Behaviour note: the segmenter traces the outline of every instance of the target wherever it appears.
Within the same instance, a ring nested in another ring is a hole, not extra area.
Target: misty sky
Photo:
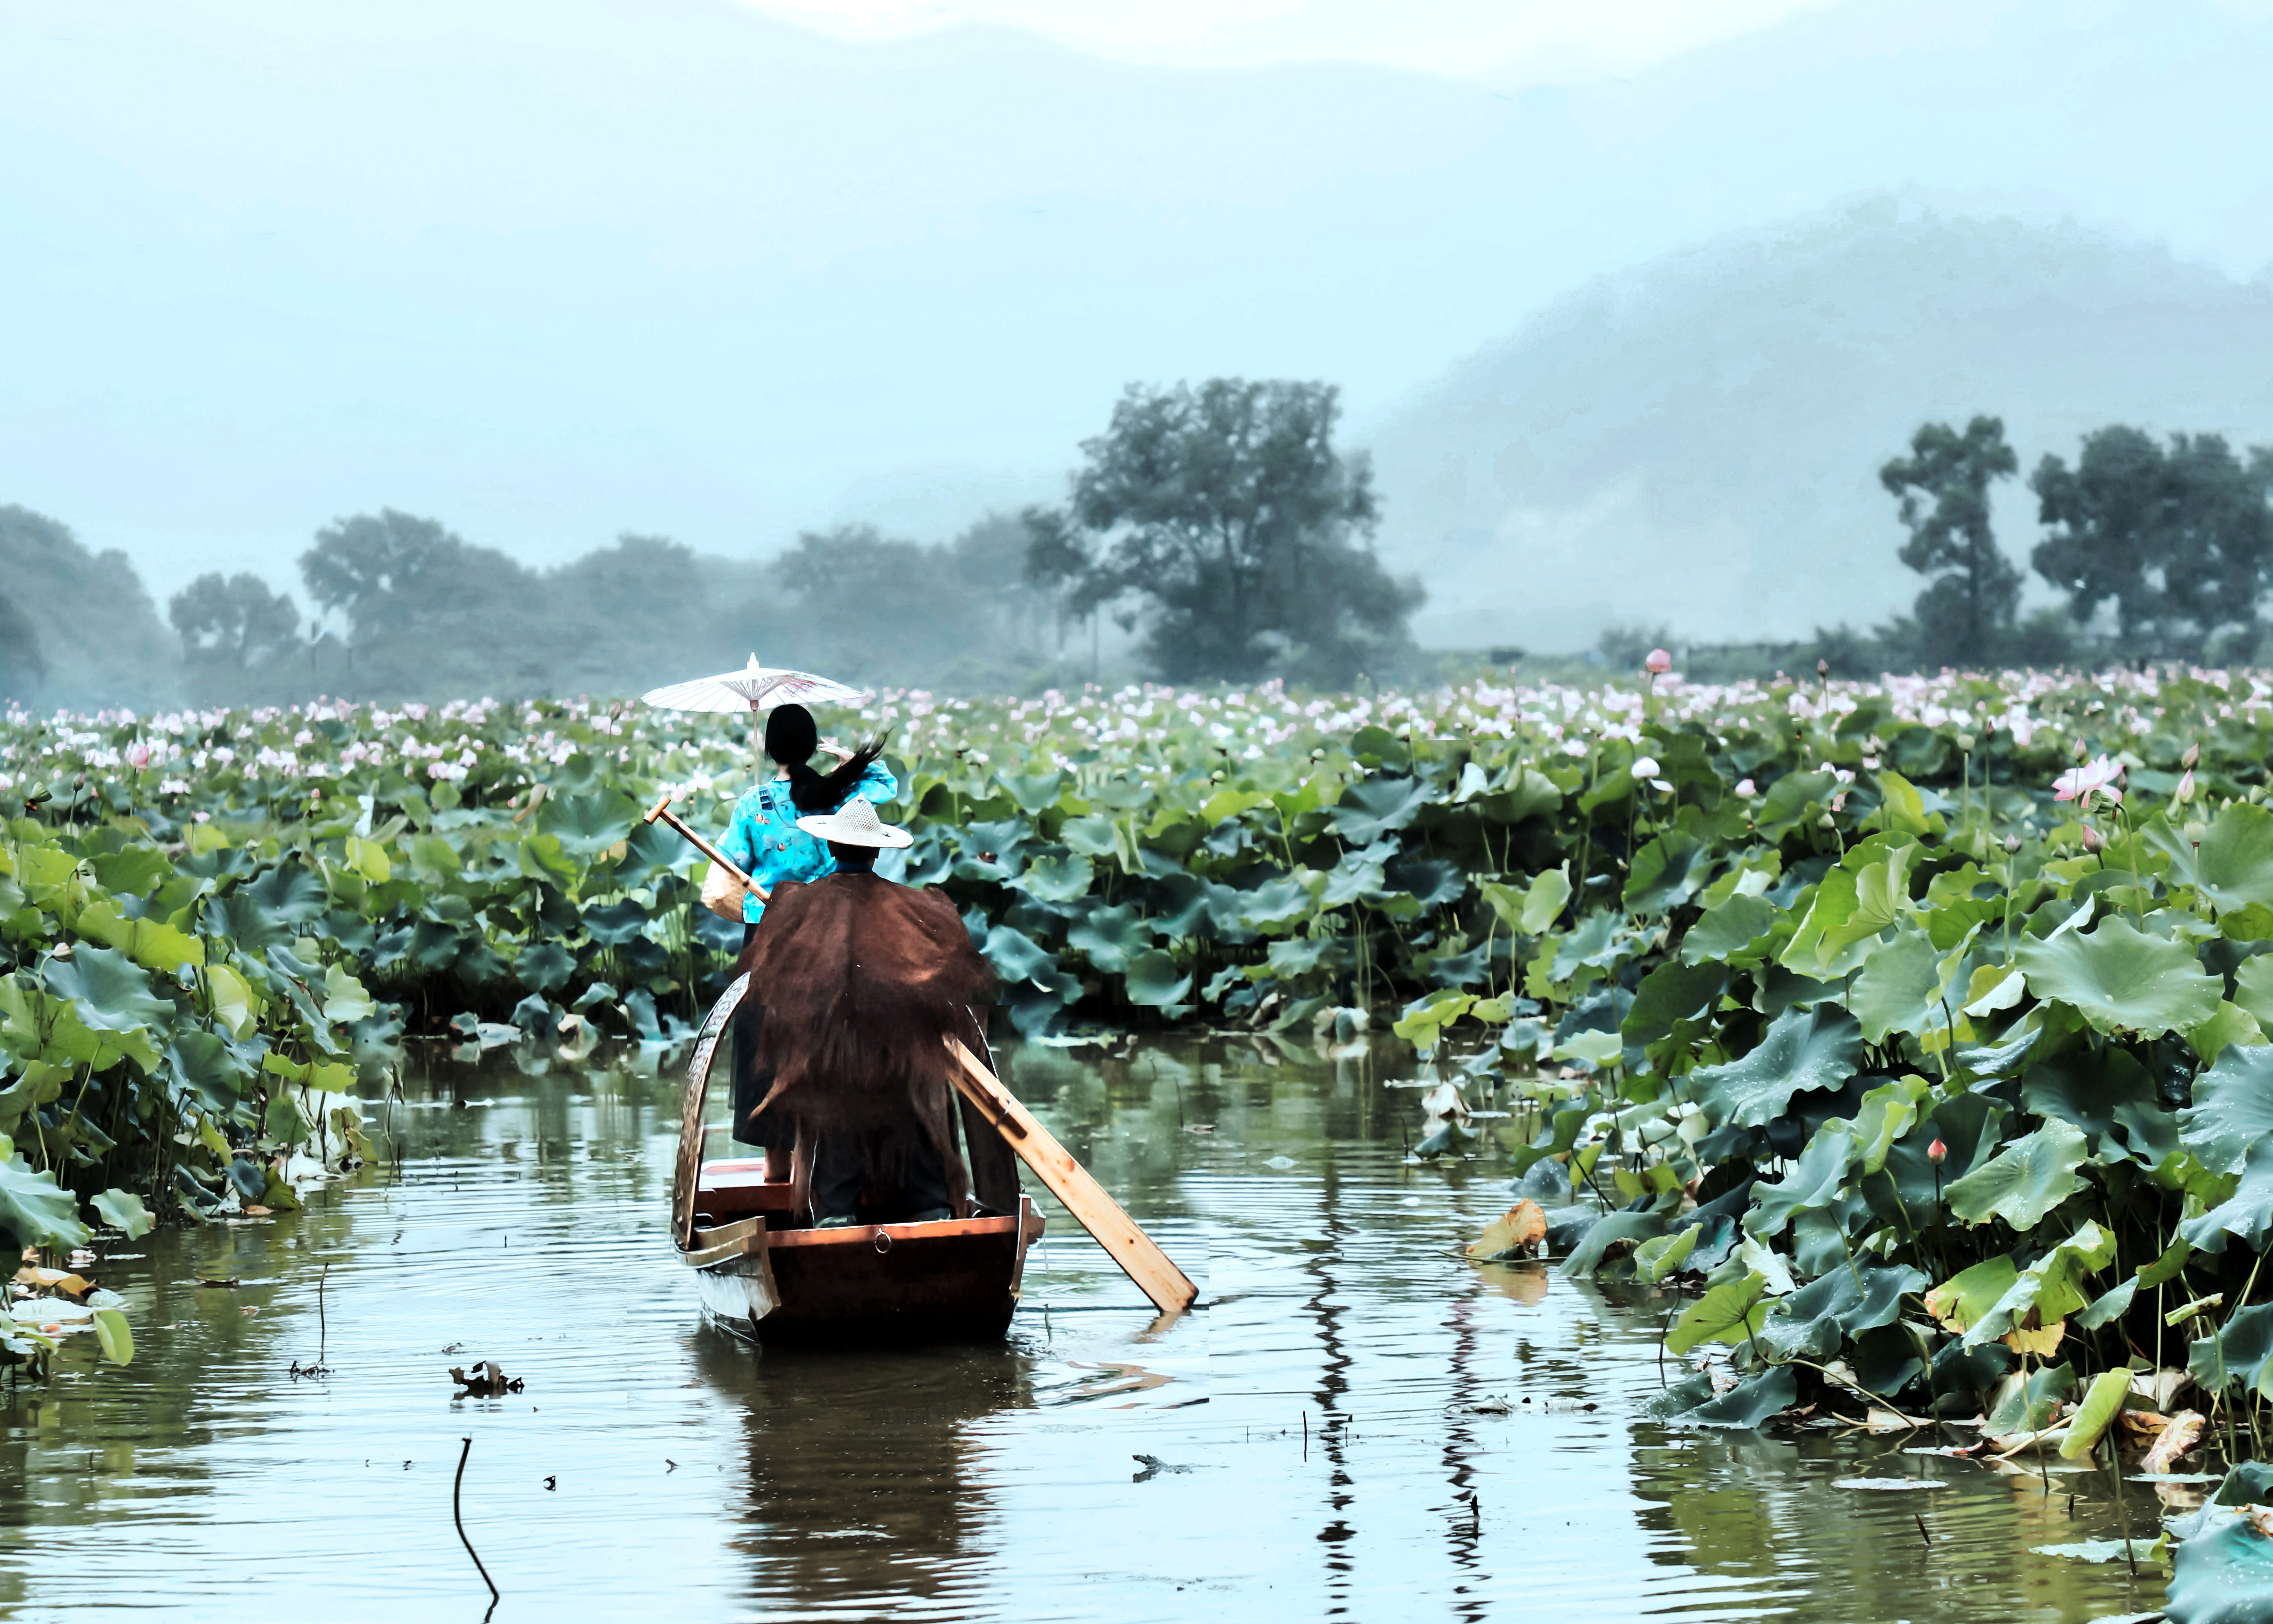
[[[1601,5],[1148,0],[1079,7],[1034,0],[0,0],[0,498],[54,515],[96,547],[124,546],[161,597],[205,568],[252,568],[296,588],[291,559],[330,519],[394,505],[544,564],[638,530],[738,557],[768,554],[804,527],[858,519],[939,540],[985,510],[1051,497],[1125,385],[1228,374],[1324,378],[1344,386],[1354,439],[1392,428],[1404,401],[1594,279],[1880,191],[2114,230],[2245,279],[2273,259],[2273,144],[2265,127],[2273,0],[1629,0]],[[1395,527],[1419,505],[1384,486],[1384,544],[1428,546]]]

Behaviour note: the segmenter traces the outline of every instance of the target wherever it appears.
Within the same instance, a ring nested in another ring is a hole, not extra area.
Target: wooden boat
[[[1001,1338],[1018,1304],[1026,1252],[1043,1231],[1043,1219],[1018,1186],[1016,1154],[999,1129],[965,1101],[958,1112],[975,1197],[993,1215],[929,1223],[900,1223],[815,1229],[793,1209],[786,1168],[772,1168],[763,1155],[704,1160],[702,1115],[716,1046],[747,990],[747,977],[739,977],[704,1019],[690,1066],[673,1193],[673,1238],[684,1261],[693,1269],[705,1315],[715,1322],[765,1343],[849,1342],[896,1343]]]

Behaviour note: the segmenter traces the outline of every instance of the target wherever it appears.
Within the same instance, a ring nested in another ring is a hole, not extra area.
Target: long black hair
[[[799,812],[810,815],[833,812],[850,797],[868,768],[883,754],[889,735],[889,729],[856,750],[851,758],[824,775],[808,765],[820,740],[816,725],[806,707],[793,703],[778,706],[769,713],[764,737],[765,754],[786,770],[792,803]]]

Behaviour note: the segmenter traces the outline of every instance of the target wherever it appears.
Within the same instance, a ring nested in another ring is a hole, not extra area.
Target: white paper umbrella
[[[820,703],[857,701],[864,697],[862,691],[804,671],[761,666],[753,655],[742,670],[656,688],[641,695],[644,704],[661,708],[730,714],[769,708],[784,703]]]

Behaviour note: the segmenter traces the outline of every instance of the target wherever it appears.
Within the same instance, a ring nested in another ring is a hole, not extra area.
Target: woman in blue
[[[836,864],[827,842],[798,827],[799,818],[831,814],[856,795],[878,805],[893,800],[898,789],[895,775],[882,763],[883,735],[853,752],[826,746],[840,763],[825,775],[809,764],[821,745],[816,725],[807,708],[793,703],[778,706],[769,714],[764,732],[764,753],[782,769],[775,778],[761,782],[740,798],[718,851],[767,891],[785,881],[811,881],[836,872]],[[742,1143],[765,1143],[750,1115],[765,1092],[753,1066],[762,1010],[761,989],[754,989],[734,1018],[734,1137]],[[754,890],[743,897],[746,950],[765,909]]]

